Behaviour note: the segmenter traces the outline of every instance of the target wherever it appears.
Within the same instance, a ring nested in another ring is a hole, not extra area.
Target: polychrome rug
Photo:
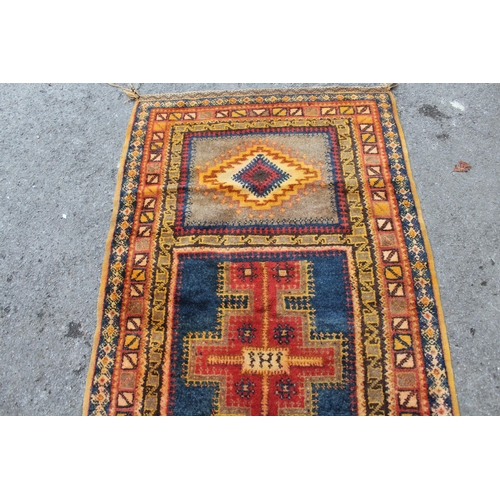
[[[124,149],[98,307],[98,322],[84,405],[85,415],[458,415],[449,352],[433,264],[394,101],[388,86],[372,88],[326,88],[237,91],[141,96],[135,105]]]

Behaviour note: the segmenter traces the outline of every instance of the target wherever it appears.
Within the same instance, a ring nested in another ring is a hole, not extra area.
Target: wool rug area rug
[[[137,96],[121,161],[113,219],[103,269],[97,327],[84,404],[85,415],[458,415],[448,346],[433,263],[394,100],[388,86],[369,88],[299,88]]]

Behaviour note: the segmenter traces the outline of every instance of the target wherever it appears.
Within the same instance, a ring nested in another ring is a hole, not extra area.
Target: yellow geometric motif
[[[265,210],[281,205],[286,201],[295,196],[308,185],[321,179],[321,173],[316,167],[309,165],[298,159],[294,158],[267,145],[258,144],[250,146],[242,152],[229,158],[204,172],[199,169],[199,181],[201,186],[221,192],[227,195],[242,206],[258,210]],[[236,180],[235,177],[259,157],[263,156],[288,175],[286,179],[264,196],[257,196],[249,189]]]

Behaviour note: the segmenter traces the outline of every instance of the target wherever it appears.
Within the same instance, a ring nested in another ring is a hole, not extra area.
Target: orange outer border
[[[429,269],[431,276],[432,287],[434,293],[443,349],[443,353],[452,403],[452,411],[454,416],[460,416],[458,400],[454,380],[449,344],[446,327],[442,310],[442,306],[439,288],[435,270],[435,265],[429,238],[422,214],[420,200],[418,196],[410,164],[408,151],[398,113],[395,99],[392,92],[388,92],[391,99],[394,117],[400,138],[407,172],[417,212],[428,260]]]
[[[112,243],[116,226],[118,211],[120,203],[120,195],[128,149],[131,141],[131,134],[139,102],[135,103],[129,121],[119,163],[119,168],[115,190],[112,217],[105,248],[104,260],[102,268],[101,281],[97,305],[97,322],[89,368],[84,396],[82,416],[88,416],[90,401],[90,393],[92,385],[92,381],[96,365],[97,353],[98,346],[100,342],[105,292],[107,281],[110,256]]]

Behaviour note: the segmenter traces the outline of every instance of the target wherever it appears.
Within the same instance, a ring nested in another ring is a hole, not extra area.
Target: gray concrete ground
[[[118,163],[132,106],[120,91],[103,84],[0,84],[0,415],[80,415],[96,319],[96,308],[104,249],[110,221]],[[434,254],[449,337],[460,409],[463,415],[500,415],[500,302],[499,298],[500,252],[499,210],[500,192],[500,84],[400,84],[394,91],[406,137],[412,168]],[[257,87],[299,86],[295,84],[144,84],[140,93]],[[454,165],[463,160],[473,165],[468,173],[453,173]]]

